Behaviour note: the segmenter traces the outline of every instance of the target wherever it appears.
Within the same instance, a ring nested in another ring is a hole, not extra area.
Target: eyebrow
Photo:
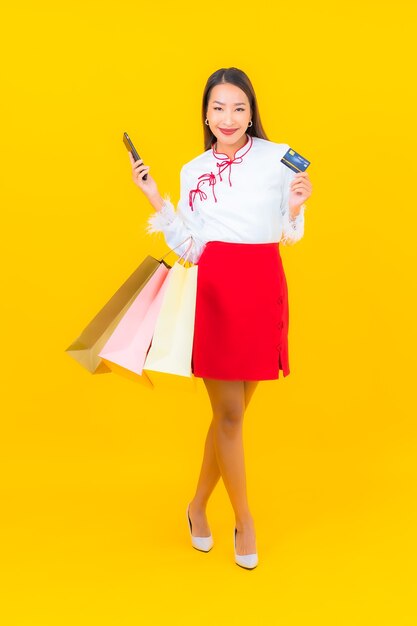
[[[237,102],[239,103],[234,103],[235,106],[240,105],[246,105],[246,103],[242,102]],[[214,102],[213,100],[213,103],[217,103],[222,105],[226,104],[216,100]]]

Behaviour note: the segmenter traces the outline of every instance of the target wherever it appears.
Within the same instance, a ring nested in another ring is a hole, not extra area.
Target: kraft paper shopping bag
[[[93,374],[106,373],[111,371],[98,354],[106,343],[119,322],[139,293],[162,264],[169,270],[171,266],[161,259],[157,259],[152,256],[148,255],[87,326],[80,335],[65,351],[81,365]]]

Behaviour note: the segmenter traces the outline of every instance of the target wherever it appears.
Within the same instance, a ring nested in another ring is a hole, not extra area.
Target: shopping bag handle
[[[183,258],[185,253],[186,257],[182,260],[184,260],[184,266],[186,262],[187,263],[188,258],[192,247],[195,242],[194,241],[192,237],[190,237],[191,241],[189,246],[187,250],[181,255],[177,261],[178,262]]]
[[[172,251],[183,245],[184,243],[190,239],[190,244],[188,248],[179,258],[177,262],[186,254],[187,256],[185,260],[184,259],[184,263],[186,263],[191,249],[194,242],[194,240],[192,236],[190,236],[182,242],[173,248],[170,249],[166,254],[161,257],[161,261],[162,260]]]

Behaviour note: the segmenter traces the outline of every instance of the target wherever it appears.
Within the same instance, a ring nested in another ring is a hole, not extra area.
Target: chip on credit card
[[[283,163],[292,170],[296,172],[301,172],[305,171],[310,164],[310,161],[307,160],[294,150],[289,148],[285,155],[282,157],[281,162]]]

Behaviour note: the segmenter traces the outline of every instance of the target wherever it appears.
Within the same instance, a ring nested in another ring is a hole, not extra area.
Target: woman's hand
[[[148,198],[148,199],[154,197],[158,194],[157,186],[155,180],[150,176],[149,172],[150,166],[144,166],[142,160],[135,161],[132,154],[129,150],[128,152],[132,167],[132,178],[134,182],[144,193]],[[143,181],[143,176],[148,172],[147,180]]]
[[[309,176],[307,172],[297,172],[290,184],[290,189],[289,204],[290,210],[293,209],[292,213],[297,213],[297,208],[301,206],[311,195],[312,191],[312,185],[309,179]]]

